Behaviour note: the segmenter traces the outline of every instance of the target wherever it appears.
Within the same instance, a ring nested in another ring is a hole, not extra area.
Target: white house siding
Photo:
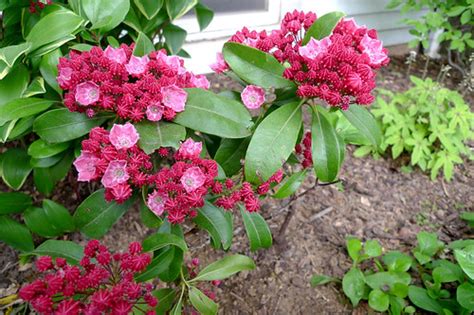
[[[385,8],[389,0],[298,0],[294,1],[288,0],[268,0],[269,12],[241,12],[234,14],[217,14],[207,30],[200,33],[194,17],[186,18],[176,23],[188,30],[188,38],[184,47],[193,58],[186,60],[187,67],[198,73],[207,73],[211,71],[208,65],[215,60],[215,55],[231,35],[244,26],[254,29],[272,29],[277,28],[280,21],[284,14],[295,9],[315,12],[319,16],[332,11],[343,11],[350,17],[354,17],[358,24],[377,29],[380,37],[385,46],[396,45],[406,43],[411,39],[407,26],[401,22],[403,18],[399,10],[389,10]]]

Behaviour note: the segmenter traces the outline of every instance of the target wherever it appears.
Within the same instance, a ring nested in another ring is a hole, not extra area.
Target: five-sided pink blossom
[[[196,88],[209,89],[210,87],[210,83],[207,78],[203,75],[193,75],[191,78],[191,82]]]
[[[225,60],[224,61],[223,54],[220,52],[219,51],[216,55],[216,60],[213,64],[209,65],[212,70],[217,73],[222,73],[230,69],[229,68],[229,67]]]
[[[126,169],[127,165],[127,161],[123,160],[115,160],[110,162],[102,178],[101,182],[105,188],[111,188],[119,184],[126,182],[130,177]]]
[[[187,98],[187,92],[180,88],[174,85],[169,86],[161,87],[162,100],[163,104],[167,107],[171,108],[176,112],[180,112],[184,111]]]
[[[360,43],[360,45],[362,52],[368,55],[370,60],[371,65],[376,66],[381,64],[388,58],[386,50],[383,48],[383,44],[380,40],[372,38],[367,34],[365,34]]]
[[[114,48],[111,46],[109,46],[105,49],[104,54],[108,59],[109,59],[117,63],[123,64],[126,62],[127,58],[125,51],[121,48]]]
[[[358,31],[361,29],[365,29],[367,28],[365,25],[359,26],[356,22],[354,18],[346,18],[348,19],[343,19],[344,24],[347,29],[347,30],[349,33],[349,34],[353,35]]]
[[[127,71],[130,75],[139,75],[145,72],[147,68],[147,65],[149,61],[149,57],[146,55],[142,57],[138,57],[133,55],[130,58],[129,62],[125,65],[125,67]]]
[[[205,183],[206,177],[199,167],[191,167],[185,171],[180,180],[180,181],[187,193],[190,193],[194,191],[200,187]]]
[[[153,121],[159,121],[162,119],[164,108],[161,104],[157,103],[153,103],[153,104],[148,105],[146,109],[146,116],[148,120]]]
[[[262,88],[258,86],[252,85],[248,85],[243,91],[241,94],[241,98],[245,106],[249,109],[256,109],[260,108],[265,101],[265,90]]]
[[[315,59],[318,55],[322,53],[327,52],[328,48],[331,44],[332,43],[330,37],[326,37],[321,40],[317,40],[313,38],[311,38],[309,42],[304,46],[299,47],[299,51],[300,55],[306,58],[311,59]]]
[[[117,149],[127,149],[133,147],[137,143],[139,139],[139,135],[136,129],[131,123],[128,122],[123,125],[115,124],[112,127],[109,135],[109,139],[112,144]]]
[[[201,154],[202,148],[202,144],[203,143],[194,141],[192,138],[188,138],[187,140],[182,143],[178,151],[180,157],[185,158],[191,159],[192,158],[197,158]]]
[[[85,152],[81,152],[81,155],[75,160],[73,164],[78,172],[78,181],[89,181],[95,178],[96,169],[96,165],[99,160],[100,159],[96,157],[92,154]]]
[[[77,85],[75,95],[75,99],[80,105],[87,106],[96,102],[99,100],[100,94],[99,86],[93,82],[91,81],[87,81]]]
[[[165,204],[168,199],[169,199],[167,195],[158,191],[154,191],[154,192],[148,195],[148,197],[147,204],[151,211],[158,216],[161,216],[163,213],[165,208]]]
[[[73,69],[69,67],[61,67],[60,69],[59,67],[59,71],[57,79],[58,83],[62,86],[67,86],[71,78],[73,71]]]

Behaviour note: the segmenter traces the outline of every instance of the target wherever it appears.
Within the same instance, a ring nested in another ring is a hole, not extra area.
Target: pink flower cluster
[[[316,14],[295,11],[286,14],[281,24],[280,30],[255,32],[245,28],[231,37],[230,41],[244,44],[271,53],[279,62],[289,64],[284,73],[284,77],[295,82],[298,86],[297,95],[302,98],[319,98],[325,101],[330,105],[346,109],[352,104],[358,104],[367,105],[373,103],[374,97],[370,94],[375,87],[375,70],[389,63],[388,53],[377,36],[377,32],[373,29],[368,29],[364,26],[357,25],[353,19],[342,19],[336,26],[331,35],[320,40],[312,38],[306,45],[302,46],[303,35],[316,19]],[[220,54],[216,63],[210,67],[218,73],[230,69]]]
[[[129,123],[122,125],[114,124],[110,132],[100,127],[93,128],[90,132],[89,138],[83,141],[81,154],[73,163],[78,172],[78,181],[91,181],[100,179],[102,184],[106,188],[105,195],[106,201],[114,200],[120,203],[128,199],[132,193],[132,187],[141,187],[149,182],[149,177],[153,166],[150,157],[141,150],[137,144],[139,136],[134,126]]]
[[[301,164],[303,168],[311,168],[313,164],[312,157],[312,141],[311,132],[307,131],[305,134],[301,143],[296,145],[295,147],[295,151],[296,155],[301,157]]]
[[[147,315],[155,314],[153,309],[159,301],[151,294],[153,287],[150,283],[144,284],[135,282],[133,274],[143,271],[151,261],[151,255],[143,252],[140,243],[134,242],[129,245],[128,252],[112,254],[107,248],[96,240],[91,240],[84,249],[84,256],[80,262],[80,266],[69,265],[64,258],[58,258],[54,260],[48,256],[42,256],[36,262],[36,267],[41,274],[39,278],[21,288],[19,292],[19,297],[30,303],[34,310],[41,314],[71,315],[80,314],[86,314],[90,315],[107,314],[125,315],[130,313],[137,307],[148,308]]]
[[[46,2],[42,2],[41,0],[30,0],[29,11],[30,13],[34,14],[39,12],[44,9],[46,5],[48,5],[52,4],[52,0],[46,0]]]
[[[64,103],[69,110],[86,113],[90,117],[101,111],[114,112],[121,118],[136,121],[147,119],[151,121],[172,120],[178,112],[184,111],[188,93],[182,88],[190,88],[195,87],[209,89],[209,83],[204,75],[195,75],[184,68],[184,60],[177,56],[167,56],[164,50],[152,52],[148,55],[137,57],[132,54],[133,45],[129,46],[122,44],[119,48],[107,47],[104,51],[99,47],[94,47],[88,52],[71,51],[68,58],[60,58],[57,80],[61,89],[65,90]]]

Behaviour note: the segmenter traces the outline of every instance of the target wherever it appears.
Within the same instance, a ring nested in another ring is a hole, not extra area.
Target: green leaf
[[[382,255],[382,248],[378,241],[376,240],[367,240],[364,245],[364,251],[366,255],[373,258]]]
[[[138,37],[135,43],[135,48],[134,46],[133,54],[136,56],[142,56],[147,55],[151,52],[155,50],[154,46],[152,42],[149,37],[142,32],[138,32]]]
[[[180,142],[186,138],[186,129],[182,126],[172,123],[164,122],[160,121],[160,122],[143,121],[136,124],[134,124],[140,136],[139,143],[140,148],[147,154],[150,154],[161,147],[172,147],[176,149],[180,147]]]
[[[163,34],[166,40],[166,43],[171,53],[172,54],[176,54],[179,52],[185,41],[187,33],[184,29],[176,25],[172,24],[167,24],[163,29]]]
[[[253,251],[257,250],[261,248],[267,248],[271,247],[272,243],[272,235],[269,227],[265,220],[259,213],[255,212],[248,212],[244,207],[240,205],[240,211],[243,219],[244,225],[250,244],[250,250]]]
[[[267,180],[272,175],[281,168],[292,152],[295,146],[302,123],[302,117],[301,104],[296,102],[284,105],[271,113],[259,124],[252,137],[246,154],[245,163],[245,179],[253,183]]]
[[[31,234],[28,228],[25,226],[7,216],[0,216],[0,227],[1,225],[0,234],[0,240],[11,246],[16,249],[23,251],[28,251],[33,250],[34,246]]]
[[[59,58],[63,55],[62,54],[60,49],[56,49],[42,56],[39,70],[44,79],[58,94],[62,94],[62,90],[60,89],[56,78],[58,74],[58,70],[57,67],[59,62]]]
[[[358,262],[359,259],[361,255],[362,247],[362,242],[358,239],[352,237],[348,237],[350,238],[347,238],[346,243],[347,250],[350,256],[354,262]]]
[[[48,199],[44,199],[42,203],[43,208],[48,219],[51,224],[63,232],[71,232],[75,230],[75,225],[72,217],[68,210],[63,206],[53,201]]]
[[[34,116],[28,116],[30,117],[25,117],[18,120],[15,124],[14,128],[12,129],[8,138],[8,140],[15,140],[30,132],[35,118]]]
[[[191,129],[218,136],[225,138],[243,138],[251,134],[249,129],[252,125],[250,114],[240,102],[234,101],[222,96],[217,95],[204,89],[193,88],[185,90],[188,94],[185,111],[178,114],[174,120],[174,122]]]
[[[307,44],[311,38],[317,39],[315,40],[320,40],[330,35],[337,24],[345,15],[344,13],[340,12],[331,12],[317,18],[316,20],[307,31],[302,41],[303,46]]]
[[[217,314],[218,309],[218,305],[212,300],[202,292],[194,286],[190,286],[189,289],[189,297],[190,301],[193,306],[200,314],[205,315],[212,315]]]
[[[323,275],[313,275],[310,281],[311,286],[314,287],[325,284],[331,282],[337,281],[337,279],[329,276]]]
[[[153,296],[157,298],[160,301],[155,309],[157,315],[165,315],[167,311],[171,309],[173,302],[176,297],[176,291],[170,288],[165,288],[157,290],[156,290],[152,292]]]
[[[195,6],[198,2],[198,0],[166,0],[166,6],[169,17],[173,20],[177,19],[184,15]]]
[[[318,179],[324,182],[330,182],[336,179],[344,159],[345,151],[345,145],[342,139],[338,134],[328,119],[319,111],[321,110],[314,109],[313,113],[312,132],[312,152],[314,168],[316,172]]]
[[[350,299],[353,306],[356,307],[364,295],[365,287],[365,283],[364,276],[359,269],[352,267],[350,271],[345,274],[342,281],[343,290],[346,296]]]
[[[171,265],[175,257],[175,250],[179,250],[182,253],[180,250],[175,247],[165,248],[154,254],[154,257],[151,263],[147,266],[146,270],[139,274],[135,275],[135,281],[142,282],[154,279],[160,276],[160,274],[169,272],[170,265]]]
[[[150,228],[156,228],[160,226],[163,222],[163,220],[151,211],[146,204],[142,203],[141,207],[140,208],[140,216],[143,223],[145,225]]]
[[[25,117],[33,115],[44,111],[50,107],[55,101],[39,98],[18,98],[6,103],[0,105],[0,124],[8,121]]]
[[[184,252],[188,251],[187,245],[183,238],[180,237],[173,234],[161,233],[157,233],[152,235],[145,239],[142,243],[143,247],[143,251],[148,252],[156,251],[157,250],[170,245],[175,246],[179,248]]]
[[[202,4],[203,3],[198,3],[195,7],[195,12],[198,22],[200,29],[200,31],[203,31],[211,22],[214,16],[214,12],[208,7]]]
[[[384,312],[388,309],[389,305],[389,296],[380,290],[376,289],[377,290],[372,290],[369,295],[368,303],[371,308],[379,312]]]
[[[32,205],[32,200],[31,196],[23,193],[17,192],[0,192],[0,215],[15,213],[21,213],[27,208]]]
[[[22,97],[28,98],[29,97],[40,94],[44,94],[46,91],[46,89],[44,85],[44,80],[41,76],[37,76],[39,77],[34,78],[28,87],[22,95]]]
[[[149,20],[156,16],[156,15],[162,7],[164,2],[163,0],[134,0],[134,2],[136,6],[145,17]]]
[[[81,0],[82,8],[87,17],[91,21],[92,25],[91,29],[99,29],[100,33],[104,33],[113,29],[121,23],[125,18],[129,10],[130,6],[130,0]]]
[[[469,246],[465,248],[461,250],[462,249],[455,250],[454,253],[456,259],[459,264],[468,277],[472,280],[474,280],[474,246]]]
[[[434,256],[437,252],[443,248],[444,244],[438,240],[437,235],[433,233],[423,231],[417,234],[418,245],[413,251],[415,257],[421,264],[425,264],[430,261],[432,256]]]
[[[114,201],[110,202],[105,201],[104,194],[104,189],[100,189],[92,194],[79,205],[76,210],[73,217],[76,227],[89,238],[100,238],[106,234],[107,232],[120,217],[130,208],[133,203],[133,198],[131,198],[122,204],[118,204]]]
[[[422,309],[439,314],[444,314],[443,308],[438,302],[429,296],[426,289],[414,286],[410,286],[408,294],[410,301],[416,306]]]
[[[474,285],[468,282],[465,282],[459,286],[456,291],[456,298],[459,304],[463,307],[471,312],[474,311]]]
[[[223,54],[224,58],[231,68],[239,77],[241,79],[249,83],[257,85],[266,88],[290,88],[294,87],[294,83],[284,78],[283,79],[284,66],[276,59],[271,55],[262,51],[242,44],[231,42],[224,43]]]
[[[457,281],[462,282],[464,278],[463,272],[460,266],[447,260],[437,260],[432,264],[436,263],[435,267],[432,272],[433,280],[437,283],[441,283],[452,282]]]
[[[12,131],[13,130],[17,120],[12,120],[14,121],[10,121],[3,124],[3,126],[0,126],[0,141],[1,143],[5,143],[9,137]]]
[[[15,190],[19,190],[23,185],[32,169],[30,165],[30,158],[25,150],[17,148],[11,148],[2,154],[3,158],[3,172],[2,177],[4,182],[11,188]]]
[[[225,251],[229,249],[232,243],[233,231],[233,217],[231,212],[226,212],[220,208],[215,206],[209,202],[205,202],[205,205],[201,208],[197,210],[198,214],[193,220],[199,227],[205,229],[210,234],[214,248],[220,248],[222,247]]]
[[[217,261],[212,263],[201,270],[196,277],[188,282],[203,281],[222,280],[231,276],[239,272],[246,270],[252,270],[256,268],[255,264],[252,259],[243,255],[238,254],[234,255],[227,256]]]
[[[28,151],[28,155],[36,159],[41,159],[50,157],[58,154],[64,151],[69,147],[69,143],[66,142],[51,144],[46,143],[43,139],[39,139],[30,144]]]
[[[365,282],[373,289],[378,289],[386,291],[393,289],[396,284],[410,285],[411,279],[409,274],[405,272],[396,272],[390,271],[388,272],[379,272],[368,275],[365,276]]]
[[[33,27],[26,38],[27,42],[31,43],[30,51],[32,52],[43,46],[46,46],[62,40],[74,33],[84,24],[83,18],[75,14],[71,11],[63,9],[51,13],[41,18]]]
[[[12,69],[9,74],[0,81],[0,106],[2,106],[10,101],[21,97],[21,96],[26,89],[28,85],[29,79],[29,72],[23,64],[19,64]],[[2,114],[0,120],[4,120]]]
[[[223,168],[227,176],[232,176],[236,174],[242,167],[241,159],[242,161],[245,156],[246,151],[250,141],[250,138],[238,139],[227,139],[222,139],[219,147],[214,156],[214,160]]]
[[[23,215],[25,223],[30,230],[35,233],[43,237],[48,238],[54,237],[58,236],[62,234],[61,230],[55,227],[49,220],[43,208],[33,207],[29,207],[24,213]]]
[[[51,110],[43,114],[36,119],[33,125],[33,130],[44,140],[50,143],[64,142],[78,138],[88,133],[94,127],[101,125],[106,120],[106,116],[101,115],[97,115],[92,118],[88,118],[85,114],[75,112],[71,112],[65,108],[59,109]]]
[[[308,172],[305,168],[305,170],[300,171],[293,174],[282,183],[275,194],[274,193],[273,197],[279,199],[283,199],[288,197],[294,194],[298,189],[302,183],[306,178]]]
[[[384,263],[387,267],[389,271],[404,272],[408,271],[409,270],[411,266],[413,261],[411,257],[398,251],[390,251],[383,256],[382,259]]]
[[[173,307],[171,310],[170,315],[181,315],[182,313],[182,306],[183,304],[182,299],[182,295],[181,295],[178,301]]]
[[[47,240],[32,251],[26,254],[29,255],[44,256],[50,256],[54,258],[59,257],[65,258],[68,263],[78,265],[83,256],[83,247],[71,241],[57,240]]]
[[[351,105],[348,110],[342,111],[343,115],[347,118],[354,127],[359,130],[361,134],[371,142],[374,146],[379,147],[382,141],[382,134],[379,126],[377,122],[369,111],[363,107],[358,105]]]
[[[3,69],[0,73],[0,80],[4,78],[12,69],[16,61],[20,56],[28,51],[31,45],[30,43],[21,43],[23,44],[8,46],[0,49],[0,64],[3,64]]]

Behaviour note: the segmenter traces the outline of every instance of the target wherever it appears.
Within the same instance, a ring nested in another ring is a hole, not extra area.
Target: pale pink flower
[[[127,164],[127,160],[115,160],[110,162],[102,178],[101,182],[105,188],[111,188],[119,184],[126,182],[130,177],[126,169]]]
[[[256,109],[260,108],[265,101],[265,90],[262,88],[258,86],[252,85],[248,85],[243,91],[241,94],[241,98],[245,106],[249,109]]]
[[[167,195],[163,193],[156,191],[154,191],[154,192],[148,195],[147,204],[147,205],[150,209],[155,215],[160,216],[163,214],[165,206],[166,201],[169,199]]]
[[[211,64],[210,67],[213,71],[219,74],[229,70],[229,67],[225,60],[224,61],[223,54],[220,52],[219,51],[216,55],[216,59],[215,63]]]
[[[149,57],[147,56],[139,57],[132,55],[130,58],[129,62],[125,65],[125,67],[128,73],[132,75],[139,75],[146,71],[148,62],[149,62]]]
[[[330,37],[326,37],[321,40],[317,40],[313,38],[311,38],[309,42],[304,46],[299,47],[299,51],[300,55],[306,58],[311,59],[315,59],[318,55],[322,53],[327,52],[328,48],[331,44],[332,43]]]
[[[114,124],[110,131],[109,135],[109,139],[116,149],[127,149],[133,147],[137,143],[139,139],[139,135],[136,129],[131,123],[128,122],[123,125]]]
[[[180,180],[181,183],[186,191],[186,192],[190,193],[194,191],[200,187],[205,183],[206,177],[199,167],[191,167],[185,171]]]
[[[99,100],[100,93],[99,86],[93,82],[91,81],[86,81],[88,82],[84,82],[77,85],[75,93],[75,99],[80,105],[87,106],[96,102]]]
[[[164,107],[158,103],[155,103],[148,106],[147,105],[146,113],[147,119],[151,121],[160,121],[162,118]]]
[[[179,155],[184,158],[194,158],[198,157],[201,153],[202,149],[202,144],[203,143],[194,141],[192,138],[188,138],[187,140],[182,143],[178,151]]]
[[[85,152],[81,152],[81,155],[75,160],[73,164],[78,172],[78,176],[77,180],[80,181],[89,181],[95,178],[96,169],[96,165],[99,160],[100,159],[96,157],[92,154]]]
[[[117,63],[123,64],[125,63],[127,58],[126,55],[125,51],[121,48],[114,48],[111,46],[109,46],[105,49],[104,54],[108,59],[109,59]]]
[[[177,70],[178,75],[181,75],[187,72],[186,68],[183,67],[184,62],[181,57],[175,56],[166,56],[165,63],[172,69]]]
[[[163,100],[162,101],[165,106],[171,108],[176,112],[180,112],[184,111],[187,98],[187,93],[182,89],[174,85],[169,86],[161,87],[161,92]]]
[[[59,70],[58,76],[57,79],[58,83],[62,86],[67,86],[71,78],[72,72],[73,74],[73,69],[69,67],[61,67]]]
[[[361,48],[362,52],[368,55],[370,60],[371,65],[376,66],[381,64],[388,58],[386,50],[383,48],[383,44],[380,40],[372,38],[366,34],[365,34],[360,43]]]
[[[203,75],[193,75],[190,80],[193,85],[197,88],[208,89],[210,88],[210,83],[207,78]]]

